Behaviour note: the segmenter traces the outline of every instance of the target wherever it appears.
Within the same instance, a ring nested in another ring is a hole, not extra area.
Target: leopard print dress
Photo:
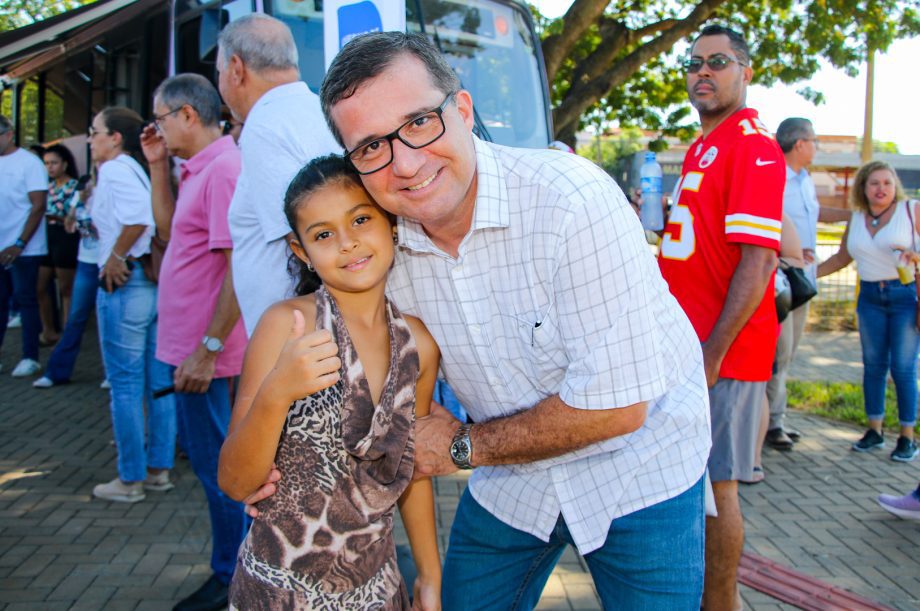
[[[387,302],[390,342],[389,369],[378,405],[374,405],[364,371],[333,298],[321,287],[316,293],[316,327],[332,331],[342,360],[341,380],[335,385],[291,404],[275,459],[283,477],[275,494],[257,505],[260,513],[242,545],[230,589],[230,608],[245,611],[268,610],[409,609],[408,593],[397,566],[392,530],[396,501],[409,484],[413,469],[415,388],[419,367],[416,346],[408,325],[393,304]]]

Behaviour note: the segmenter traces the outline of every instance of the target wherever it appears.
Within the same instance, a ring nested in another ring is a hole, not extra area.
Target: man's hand
[[[106,262],[101,272],[101,276],[104,282],[106,291],[110,293],[117,288],[125,284],[130,276],[130,271],[126,261],[119,260],[113,253]]]
[[[449,451],[454,435],[459,428],[461,423],[439,404],[432,401],[429,415],[419,419],[416,423],[415,448],[415,479],[426,477],[449,474],[458,470],[450,457]]]
[[[153,124],[146,125],[141,133],[140,142],[142,151],[149,164],[153,165],[166,162],[168,158],[168,152],[165,141]]]
[[[208,351],[204,346],[199,344],[195,351],[179,365],[174,374],[174,383],[176,392],[193,393],[201,394],[206,393],[214,376],[218,353]]]
[[[11,266],[24,250],[19,247],[14,245],[6,248],[0,251],[0,265],[7,267]]]
[[[708,387],[711,388],[718,382],[720,368],[725,355],[723,354],[717,354],[715,350],[708,344],[705,341],[702,345],[704,364]]]
[[[269,497],[275,493],[277,489],[276,484],[281,478],[281,474],[274,462],[268,476],[264,484],[257,490],[242,500],[245,511],[251,518],[258,518],[259,512],[254,506],[259,502]]]

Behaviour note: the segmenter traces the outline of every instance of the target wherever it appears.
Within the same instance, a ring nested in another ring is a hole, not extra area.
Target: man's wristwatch
[[[204,336],[201,343],[205,347],[208,352],[215,353],[219,353],[224,350],[224,346],[222,342],[219,338],[214,337]]]
[[[471,424],[462,424],[454,435],[450,447],[449,453],[454,464],[460,469],[468,470],[473,468],[471,463],[473,451],[470,436]]]

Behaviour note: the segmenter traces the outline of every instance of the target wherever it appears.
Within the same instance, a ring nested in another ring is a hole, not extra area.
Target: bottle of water
[[[645,161],[641,167],[640,172],[642,199],[642,205],[640,211],[640,220],[645,229],[651,231],[660,231],[664,228],[662,205],[662,169],[657,161],[655,152],[646,152]]]

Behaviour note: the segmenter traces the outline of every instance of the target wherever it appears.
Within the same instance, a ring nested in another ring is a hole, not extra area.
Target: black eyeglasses
[[[374,173],[388,166],[393,160],[393,154],[392,140],[397,139],[407,146],[413,149],[419,149],[431,144],[440,138],[447,131],[442,116],[443,111],[457,92],[451,92],[439,106],[408,121],[392,132],[363,145],[357,147],[345,155],[359,174],[365,175]]]
[[[688,59],[683,62],[683,66],[686,71],[691,74],[698,73],[705,63],[711,70],[716,72],[724,70],[730,63],[736,63],[740,66],[745,67],[749,66],[737,59],[721,54],[717,54],[705,59],[698,57],[693,57]]]

